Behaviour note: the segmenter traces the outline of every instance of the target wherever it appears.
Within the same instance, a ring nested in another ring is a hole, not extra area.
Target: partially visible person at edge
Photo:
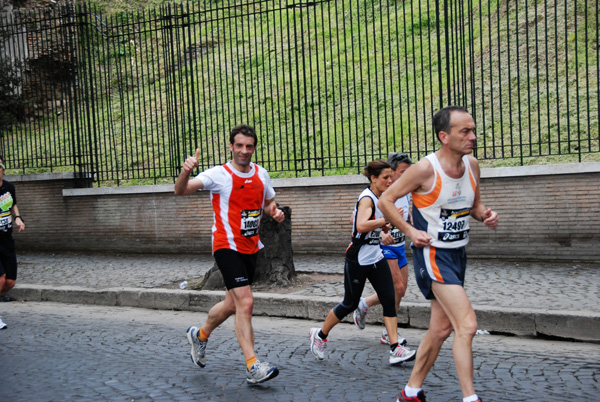
[[[362,174],[370,180],[370,186],[361,192],[355,207],[353,215],[353,229],[351,242],[346,251],[344,271],[344,282],[345,292],[343,301],[337,305],[330,311],[321,328],[311,328],[309,332],[311,353],[319,360],[323,360],[325,350],[330,332],[339,322],[358,307],[359,301],[367,279],[368,279],[379,296],[383,309],[384,323],[389,333],[390,341],[389,364],[394,365],[414,359],[415,352],[407,349],[398,343],[397,334],[397,316],[392,275],[379,245],[382,231],[387,232],[389,228],[384,217],[377,207],[378,197],[388,188],[392,181],[392,170],[390,164],[382,160],[371,161]]]
[[[396,310],[399,309],[400,303],[406,292],[408,279],[408,263],[405,251],[405,234],[393,225],[387,233],[382,233],[381,246],[383,254],[386,259],[391,270],[395,292],[395,300]],[[361,330],[365,328],[366,322],[366,315],[370,307],[380,304],[377,292],[367,297],[360,299],[359,305],[353,314],[354,323]],[[406,170],[411,166],[412,162],[409,156],[405,153],[391,153],[388,157],[388,162],[391,166],[392,170],[392,183],[399,179]],[[398,210],[406,221],[410,222],[410,211],[409,213],[411,199],[410,194],[408,194],[396,200],[395,205]],[[388,331],[384,328],[380,340],[380,344],[390,344]],[[407,344],[407,340],[398,334],[398,343],[404,346]]]
[[[422,386],[438,355],[443,343],[454,330],[453,355],[464,402],[481,401],[474,389],[473,374],[472,341],[477,329],[477,322],[475,314],[463,286],[466,267],[466,256],[465,247],[469,241],[470,217],[482,222],[491,229],[496,229],[499,219],[497,213],[485,207],[481,200],[479,187],[480,171],[478,161],[471,155],[476,139],[474,119],[464,107],[450,106],[439,111],[433,118],[434,128],[442,147],[412,166],[384,193],[379,202],[379,206],[386,217],[393,225],[399,227],[413,242],[413,262],[416,280],[421,291],[431,304],[429,328],[419,346],[415,363],[408,383],[399,396],[397,401],[410,402],[422,402],[426,400]],[[395,201],[411,192],[413,199],[413,226],[406,222],[395,206]]]
[[[20,215],[17,203],[17,199],[14,185],[3,178],[6,169],[3,156],[0,156],[0,301],[11,301],[15,300],[7,294],[15,285],[17,277],[17,260],[14,240],[12,236],[13,226],[15,224],[19,232],[25,230],[25,224]],[[0,316],[0,330],[7,327]]]
[[[211,168],[190,179],[193,169],[198,167],[199,150],[185,161],[182,171],[175,184],[175,194],[180,195],[190,194],[202,189],[209,190],[214,214],[212,230],[212,251],[218,267],[223,276],[226,287],[225,299],[212,307],[204,324],[199,327],[192,326],[187,331],[187,337],[191,347],[191,358],[194,364],[202,368],[206,365],[206,348],[209,337],[213,331],[231,315],[235,315],[235,332],[242,352],[246,360],[247,376],[246,381],[250,384],[257,384],[271,379],[277,376],[279,372],[276,366],[257,360],[254,349],[254,334],[252,325],[253,297],[251,287],[257,263],[257,253],[263,246],[259,239],[259,225],[263,211],[280,223],[286,218],[275,202],[275,194],[268,172],[263,168],[251,162],[258,140],[253,127],[242,124],[234,127],[230,134],[230,149],[233,159],[225,164]]]

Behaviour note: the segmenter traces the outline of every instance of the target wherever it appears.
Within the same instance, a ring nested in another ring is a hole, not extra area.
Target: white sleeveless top
[[[465,166],[465,171],[461,178],[455,179],[446,175],[435,153],[432,153],[425,158],[433,165],[434,173],[434,183],[431,189],[424,193],[413,192],[413,219],[414,227],[427,232],[433,239],[432,246],[439,248],[459,248],[467,245],[469,240],[470,220],[470,212],[474,202],[477,185],[467,156],[463,156],[462,160]]]
[[[394,238],[394,243],[390,245],[385,245],[381,244],[381,247],[385,248],[388,247],[399,247],[405,245],[405,234],[398,228],[392,225],[388,233]],[[395,206],[398,210],[402,209],[403,219],[408,222],[409,220],[409,209],[410,205],[411,197],[410,193],[396,200]]]
[[[369,265],[374,264],[383,259],[383,254],[380,247],[381,231],[381,227],[366,233],[359,233],[356,228],[356,220],[359,202],[365,197],[371,198],[373,205],[373,210],[369,220],[375,220],[384,216],[377,206],[378,198],[368,187],[359,195],[353,214],[353,225],[352,242],[346,251],[346,256],[351,259],[357,261],[361,265]]]

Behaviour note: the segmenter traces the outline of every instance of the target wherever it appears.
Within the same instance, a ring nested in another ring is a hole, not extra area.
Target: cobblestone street
[[[378,343],[381,326],[372,325],[361,331],[348,324],[341,324],[331,332],[325,361],[316,361],[309,351],[308,329],[319,324],[313,321],[258,317],[254,318],[257,357],[275,364],[281,369],[279,377],[262,385],[252,387],[245,384],[244,362],[233,332],[233,319],[229,320],[211,336],[208,348],[208,366],[201,370],[191,363],[185,333],[188,326],[200,324],[205,317],[203,313],[49,303],[14,302],[1,304],[0,313],[9,326],[0,332],[0,365],[2,369],[2,399],[8,401],[96,400],[109,401],[173,400],[234,401],[393,401],[409,376],[413,363],[391,368],[387,363],[387,347]],[[600,351],[597,344],[489,335],[476,336],[474,344],[475,384],[479,395],[486,401],[596,401],[599,393]],[[428,401],[460,401],[461,397],[452,360],[450,337],[425,384]],[[402,333],[409,341],[409,346],[416,347],[423,334],[422,330],[404,329]]]

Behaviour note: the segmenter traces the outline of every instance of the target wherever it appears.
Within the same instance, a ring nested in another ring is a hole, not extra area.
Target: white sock
[[[363,311],[368,311],[369,307],[366,303],[366,301],[365,299],[361,299],[359,303],[359,308]]]
[[[479,399],[477,395],[478,394],[473,394],[473,395],[466,397],[463,398],[463,402],[474,402],[478,400]]]
[[[422,392],[422,388],[413,388],[406,385],[404,390],[407,397],[416,397],[421,390]]]

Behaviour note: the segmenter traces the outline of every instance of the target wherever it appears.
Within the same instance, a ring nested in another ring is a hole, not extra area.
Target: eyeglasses
[[[388,162],[391,163],[397,162],[400,163],[407,163],[411,164],[412,162],[410,157],[405,153],[392,153],[388,158]]]

